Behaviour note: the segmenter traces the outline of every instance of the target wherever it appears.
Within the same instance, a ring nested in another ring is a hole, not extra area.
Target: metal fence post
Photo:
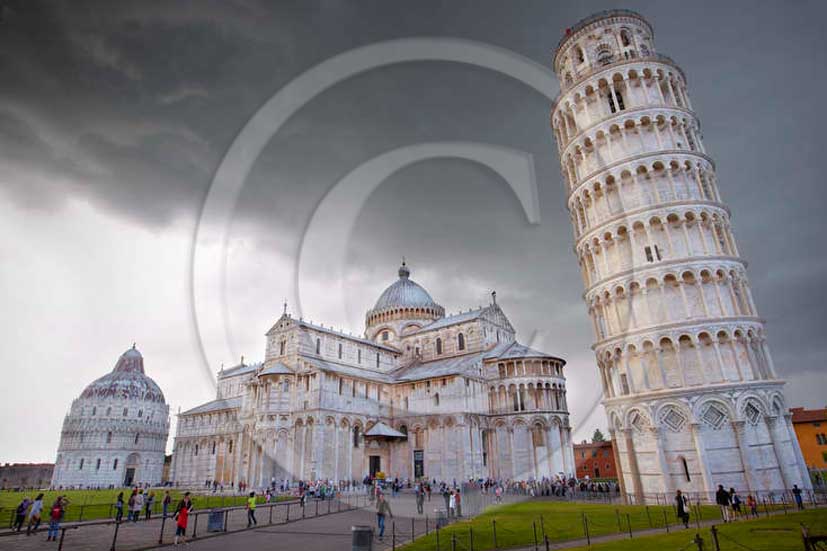
[[[498,549],[497,537],[496,528],[496,519],[492,519],[493,535],[493,539],[494,549]]]
[[[272,524],[273,505],[272,504],[269,508],[269,520],[268,524]]]
[[[651,529],[652,527],[652,523],[649,509],[648,504],[645,509],[648,523],[648,525]]]
[[[452,534],[452,551],[456,551],[456,544],[457,546],[456,539],[456,534]]]
[[[666,532],[667,533],[669,533],[669,525],[666,510],[664,509],[661,511],[663,512],[664,524]]]
[[[163,536],[165,525],[166,520],[166,516],[162,517],[162,522],[159,537],[158,544],[162,544],[163,540]],[[113,550],[114,548],[114,542],[113,544]],[[116,531],[117,533],[117,528]]]
[[[58,551],[62,551],[66,531],[65,527],[61,529],[61,534],[59,542]]]
[[[590,545],[590,537],[588,527],[588,519],[584,511],[582,514],[584,533],[587,540],[587,544]]]
[[[615,510],[616,515],[616,519],[618,528],[618,532],[620,532],[622,531],[622,527],[618,509]]]
[[[469,539],[470,551],[474,551],[473,534],[473,530],[471,525],[469,525]]]
[[[627,520],[628,530],[630,538],[631,539],[633,538],[632,525],[631,526],[630,514],[628,513],[626,514]]]
[[[199,515],[196,512],[194,522],[192,539],[196,539],[197,537],[197,528]]]
[[[718,531],[715,525],[714,524],[711,528],[711,532],[715,551],[720,551],[720,547],[718,539]]]
[[[120,522],[116,522],[115,525],[115,529],[112,544],[110,548],[110,551],[115,551],[116,547],[116,544],[119,530]],[[159,543],[161,543],[160,539],[159,538]]]

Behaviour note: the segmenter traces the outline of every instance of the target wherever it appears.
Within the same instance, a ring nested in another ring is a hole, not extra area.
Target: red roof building
[[[594,479],[617,479],[618,475],[614,453],[613,442],[609,440],[610,441],[589,443],[585,441],[583,443],[574,445],[574,452],[576,468],[576,476],[580,479],[587,477]]]

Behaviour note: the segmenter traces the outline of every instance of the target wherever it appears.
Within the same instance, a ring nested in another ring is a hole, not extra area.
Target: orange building
[[[806,465],[810,470],[827,471],[827,408],[821,409],[807,410],[803,408],[791,408],[792,422]]]
[[[587,476],[592,479],[598,478],[603,479],[617,479],[618,475],[615,460],[613,442],[609,440],[610,441],[589,443],[585,441],[583,443],[574,445],[574,452],[577,478],[581,479]]]

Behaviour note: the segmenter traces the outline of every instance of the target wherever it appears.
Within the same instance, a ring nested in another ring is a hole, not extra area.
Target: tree
[[[606,441],[605,437],[601,431],[599,430],[601,429],[596,429],[592,437],[592,443],[597,443]]]

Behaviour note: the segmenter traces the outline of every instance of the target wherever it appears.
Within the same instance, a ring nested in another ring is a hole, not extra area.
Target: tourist
[[[444,502],[445,506],[446,514],[450,515],[450,502],[451,494],[448,489],[447,485],[443,484],[442,487],[442,495]]]
[[[456,518],[456,496],[455,491],[451,490],[449,494],[448,503],[448,518]]]
[[[794,485],[792,491],[796,504],[798,510],[803,510],[804,508],[801,489],[795,484]]]
[[[716,503],[719,507],[721,511],[723,521],[726,523],[730,522],[730,505],[731,501],[729,492],[726,491],[722,485],[719,485],[716,494]]]
[[[424,511],[424,505],[425,493],[421,483],[416,485],[416,497],[417,513],[421,515]]]
[[[503,490],[501,485],[497,485],[495,491],[496,504],[501,504],[502,502],[502,494]]]
[[[256,503],[256,497],[255,492],[250,492],[246,505],[248,521],[247,527],[249,528],[253,525],[258,525],[255,517]]]
[[[50,517],[49,528],[47,534],[47,541],[56,541],[59,531],[60,523],[63,517],[65,504],[62,496],[58,496],[52,506],[50,512]]]
[[[174,517],[176,521],[176,532],[174,540],[174,545],[177,547],[179,543],[179,538],[183,538],[184,543],[186,543],[186,532],[188,521],[188,516],[193,507],[189,492],[186,492],[183,498],[177,507]]]
[[[120,492],[117,497],[115,507],[116,511],[115,520],[118,523],[122,521],[123,514],[124,502],[123,492]]]
[[[376,509],[377,513],[377,523],[379,531],[379,540],[383,539],[385,527],[385,516],[386,514],[393,518],[393,515],[390,507],[382,493],[378,493]]]
[[[741,512],[741,498],[737,493],[734,488],[730,488],[730,494],[731,506],[733,514],[733,520],[737,519]]]
[[[140,489],[135,496],[133,510],[133,522],[137,522],[139,520],[140,514],[143,508],[144,498],[143,489]]]
[[[166,518],[168,514],[169,505],[171,504],[171,496],[169,490],[167,490],[166,492],[165,490],[165,495],[163,500],[162,503],[163,518]]]
[[[676,510],[678,519],[683,522],[685,528],[689,528],[689,520],[690,516],[689,512],[687,508],[689,504],[687,498],[682,494],[681,490],[677,490],[675,498],[676,506]]]
[[[13,531],[21,531],[22,527],[27,515],[27,512],[31,503],[30,497],[25,497],[20,503],[17,507],[15,513],[16,513],[15,520],[13,527]]]
[[[750,516],[755,517],[753,518],[758,518],[757,501],[752,494],[748,494],[746,502],[748,509],[749,507]]]
[[[32,532],[36,532],[41,522],[41,518],[43,505],[43,500],[44,494],[40,492],[37,496],[31,506],[28,519],[27,532],[29,536]]]
[[[132,521],[135,507],[135,503],[138,491],[136,487],[132,492],[128,500],[127,505],[128,509],[127,516],[127,521]]]
[[[457,488],[455,494],[455,505],[456,513],[457,517],[462,517],[460,488]]]
[[[154,491],[150,491],[147,497],[145,505],[145,520],[150,520],[153,504],[154,506],[155,496]]]

